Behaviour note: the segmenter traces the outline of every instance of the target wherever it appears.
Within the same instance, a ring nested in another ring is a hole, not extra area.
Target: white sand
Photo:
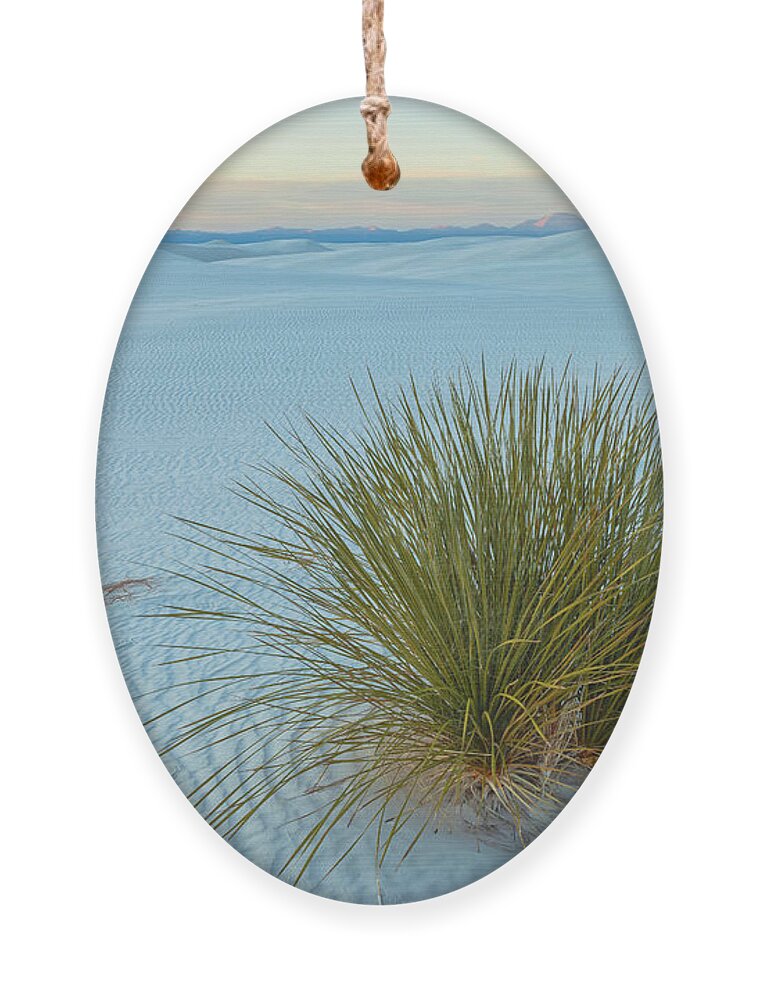
[[[303,409],[346,430],[357,420],[348,377],[365,386],[367,365],[382,387],[399,383],[411,369],[422,387],[467,361],[476,366],[483,352],[491,371],[515,358],[528,362],[543,357],[561,367],[569,355],[587,373],[599,360],[607,370],[617,364],[637,366],[644,362],[632,319],[608,265],[590,233],[579,232],[542,239],[442,239],[419,244],[347,245],[227,259],[204,259],[159,249],[135,297],[114,362],[103,419],[98,476],[98,534],[104,583],[154,576],[153,587],[133,587],[130,598],[110,604],[109,616],[123,671],[143,719],[153,716],[175,700],[175,694],[153,692],[192,671],[159,666],[168,653],[160,644],[245,645],[247,638],[215,625],[146,619],[137,616],[189,598],[186,587],[164,570],[198,558],[189,546],[168,536],[173,513],[247,532],[261,526],[251,509],[226,489],[247,463],[284,459],[281,447],[263,424],[297,420]],[[518,842],[505,831],[500,847],[480,841],[469,830],[427,832],[401,868],[388,861],[381,875],[383,903],[410,901],[449,891],[487,874],[518,851]],[[306,828],[296,819],[315,805],[314,796],[303,797],[304,787],[277,796],[232,842],[237,849],[266,870],[276,871]],[[329,848],[303,879],[303,886],[321,894],[366,903],[378,902],[373,846],[369,838],[324,882],[321,875],[349,842],[350,831],[340,829],[330,836]],[[167,762],[179,785],[187,792],[213,767],[219,752],[174,753]],[[244,670],[267,666],[262,658],[237,657]],[[170,734],[172,722],[165,722],[152,734],[159,744]],[[227,672],[234,662],[210,663],[200,669]],[[208,711],[225,696],[219,693],[206,701]]]

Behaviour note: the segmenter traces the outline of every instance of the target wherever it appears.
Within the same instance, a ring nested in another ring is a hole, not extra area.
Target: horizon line
[[[463,232],[473,230],[494,230],[500,232],[510,232],[530,225],[537,231],[546,228],[550,234],[549,224],[551,220],[564,219],[568,222],[581,224],[576,228],[586,228],[586,222],[577,212],[555,212],[536,217],[527,218],[510,225],[505,225],[482,221],[465,225],[456,223],[432,225],[416,225],[405,229],[356,223],[349,225],[323,225],[319,226],[281,225],[233,230],[176,227],[171,225],[163,237],[173,234],[199,234],[217,236],[234,236],[282,233],[314,234],[323,232],[338,233],[357,232],[383,234],[391,233],[402,235],[418,232],[430,232],[443,234],[450,231]]]
[[[534,223],[546,221],[560,216],[573,218],[583,222],[583,218],[576,212],[554,212],[543,214],[539,216],[526,218],[510,226],[505,226],[484,221],[468,224],[417,225],[402,229],[357,223],[350,225],[325,225],[317,226],[283,225],[269,226],[252,229],[227,230],[231,233],[248,232],[264,232],[284,230],[290,230],[317,231],[325,229],[339,229],[343,230],[360,229],[379,231],[407,232],[419,229],[441,230],[453,228],[475,228],[479,227],[502,228],[511,228],[528,223]],[[221,232],[222,230],[174,227],[173,223],[166,232]]]

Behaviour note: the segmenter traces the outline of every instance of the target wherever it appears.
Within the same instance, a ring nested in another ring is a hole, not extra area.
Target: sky
[[[390,192],[375,192],[365,183],[359,167],[366,152],[365,127],[359,111],[360,97],[317,106],[276,124],[240,148],[209,177],[180,213],[171,228],[230,232],[272,227],[376,226],[403,229],[421,226],[490,224],[507,225],[559,211],[575,211],[561,191],[531,159],[501,135],[471,118],[438,105],[404,98],[391,98],[393,111],[389,119],[389,143],[400,164],[402,177],[397,187]]]

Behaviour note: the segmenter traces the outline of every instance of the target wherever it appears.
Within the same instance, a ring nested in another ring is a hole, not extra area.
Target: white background
[[[503,870],[455,895],[405,907],[365,908],[329,902],[284,886],[236,854],[195,814],[164,770],[139,723],[118,670],[100,598],[93,524],[93,482],[99,412],[112,352],[132,294],[154,247],[184,201],[222,159],[259,130],[304,107],[361,92],[359,0],[81,2],[18,4],[4,30],[2,234],[3,319],[3,538],[2,733],[4,910],[2,975],[8,998],[329,997],[454,996],[473,991],[538,998],[745,997],[753,985],[748,953],[755,944],[754,840],[756,697],[755,613],[756,181],[754,33],[743,2],[420,0],[387,0],[389,91],[450,105],[489,124],[526,149],[566,191],[598,236],[619,276],[639,325],[657,394],[667,474],[665,553],[655,619],[637,682],[616,734],[578,799],[535,844]]]

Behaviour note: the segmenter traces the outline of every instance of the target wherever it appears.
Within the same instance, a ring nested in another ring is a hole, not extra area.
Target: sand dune
[[[248,258],[255,258],[310,253],[322,253],[329,252],[327,247],[315,241],[304,239],[292,239],[261,243],[239,244],[230,243],[222,240],[214,240],[204,243],[196,244],[164,243],[162,247],[163,251],[177,256],[207,263]]]

